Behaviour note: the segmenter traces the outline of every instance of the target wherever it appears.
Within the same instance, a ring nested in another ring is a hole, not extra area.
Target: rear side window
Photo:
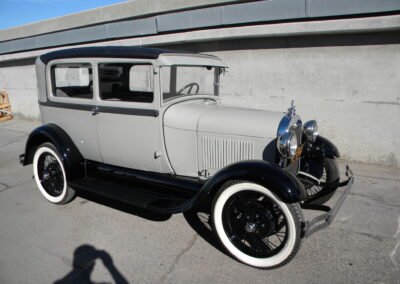
[[[113,101],[121,101],[134,102],[149,103],[153,102],[153,69],[151,64],[123,63],[105,63],[103,64],[99,64],[99,84],[100,96],[102,100]]]
[[[51,72],[53,92],[53,96],[58,97],[76,98],[85,99],[93,99],[93,82],[92,69],[90,64],[84,63],[75,63],[71,64],[67,63],[68,64],[56,64],[51,67]]]

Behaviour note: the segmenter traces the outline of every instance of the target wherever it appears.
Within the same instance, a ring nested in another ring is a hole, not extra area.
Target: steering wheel
[[[199,91],[199,84],[197,83],[190,83],[188,84],[179,90],[178,93],[181,94],[187,89],[187,94],[191,94],[193,89],[196,88],[195,92],[192,94],[197,94]]]

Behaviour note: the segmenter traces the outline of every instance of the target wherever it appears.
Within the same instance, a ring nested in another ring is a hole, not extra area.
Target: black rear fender
[[[243,180],[253,182],[262,185],[276,195],[281,200],[286,203],[295,203],[306,199],[306,192],[303,185],[294,175],[272,163],[257,160],[255,161],[242,161],[228,166],[222,169],[214,175],[206,183],[201,190],[201,198],[198,200],[202,200],[207,197],[213,197],[221,186],[226,182],[230,180]]]
[[[69,136],[65,132],[63,129],[56,125],[52,124],[48,124],[41,126],[32,131],[28,138],[25,149],[25,157],[23,163],[24,167],[26,165],[32,164],[35,151],[36,151],[37,147],[44,143],[49,142],[53,144],[61,155],[61,158],[66,168],[67,179],[70,180],[82,177],[84,176],[84,167],[83,162],[84,160],[81,154]]]

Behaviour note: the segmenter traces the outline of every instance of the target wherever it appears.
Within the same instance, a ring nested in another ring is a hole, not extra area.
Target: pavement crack
[[[51,252],[51,251],[46,248],[40,246],[39,248],[44,252],[51,256],[53,256],[59,259],[65,264],[70,267],[73,267],[73,264],[72,260],[65,256],[60,255],[56,253]]]
[[[29,133],[23,131],[7,128],[9,127],[0,127],[0,130],[5,130],[13,132],[20,133],[27,135],[29,135]]]
[[[3,183],[0,183],[0,185],[4,187],[4,188],[0,190],[0,192],[2,192],[10,188],[7,184]]]
[[[396,181],[400,181],[400,179],[398,178],[393,178],[383,177],[375,176],[365,175],[361,175],[357,174],[356,177],[361,177],[375,179],[381,180]]]
[[[0,193],[6,191],[6,190],[21,186],[31,182],[31,180],[27,180],[29,181],[22,182],[22,183],[11,186],[8,185],[4,183],[0,183],[1,186],[2,184],[5,188],[1,190],[0,189]]]
[[[400,208],[400,205],[393,203],[387,202],[381,199],[375,198],[371,196],[363,194],[351,192],[350,191],[349,195],[361,197],[372,200],[373,201],[379,203],[383,205],[388,206],[399,208]]]
[[[19,140],[15,140],[10,142],[3,145],[0,145],[0,148],[3,148],[12,144],[19,142],[21,142],[22,139],[19,139],[19,138],[24,138],[27,136],[25,135],[21,135],[23,136],[18,136],[14,138],[18,138],[18,139]]]
[[[182,256],[186,253],[193,247],[195,243],[198,238],[198,236],[196,233],[190,241],[187,247],[183,249],[182,250],[175,258],[171,266],[167,272],[161,277],[159,282],[161,283],[165,281],[166,279],[175,269]]]
[[[354,234],[361,235],[369,238],[372,239],[382,242],[386,239],[388,240],[392,240],[393,238],[391,237],[383,236],[370,233],[357,231],[345,229],[340,228],[336,228],[339,230],[344,232],[348,232]]]

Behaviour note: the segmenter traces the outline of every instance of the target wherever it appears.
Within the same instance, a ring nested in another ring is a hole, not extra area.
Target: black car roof
[[[126,46],[98,46],[94,47],[73,48],[60,50],[47,53],[40,56],[40,60],[44,63],[47,64],[49,61],[57,59],[73,58],[92,57],[100,57],[123,58],[129,58],[152,59],[157,59],[160,54],[169,53],[182,53],[182,51],[178,51],[174,50],[157,48],[140,47]]]

